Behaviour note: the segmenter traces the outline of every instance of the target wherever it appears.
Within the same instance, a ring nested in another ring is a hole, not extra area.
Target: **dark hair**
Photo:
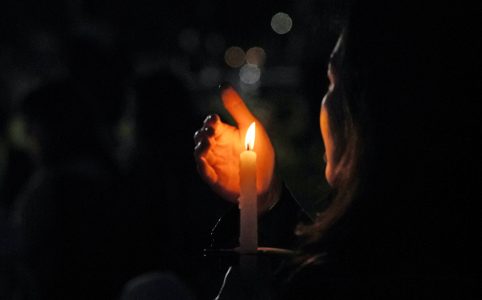
[[[344,170],[341,182],[337,183],[337,194],[326,209],[318,215],[314,225],[299,227],[298,233],[306,238],[301,261],[310,262],[321,253],[326,253],[324,260],[337,257],[352,270],[381,270],[402,276],[427,271],[439,270],[443,258],[441,245],[449,239],[443,236],[443,230],[453,232],[450,226],[437,227],[449,217],[448,204],[460,197],[455,192],[462,187],[462,180],[453,175],[457,167],[447,162],[447,157],[456,155],[457,141],[462,140],[464,122],[446,122],[454,118],[451,100],[457,87],[443,85],[444,72],[452,72],[452,62],[441,50],[447,41],[444,14],[431,14],[429,8],[414,4],[374,1],[355,4],[349,21],[342,35],[341,44],[331,60],[336,81],[332,97],[325,102],[330,118],[330,125],[337,151],[335,158]]]

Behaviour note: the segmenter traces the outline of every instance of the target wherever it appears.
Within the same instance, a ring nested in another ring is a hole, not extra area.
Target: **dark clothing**
[[[364,228],[363,222],[356,222],[357,216],[353,214],[355,210],[349,210],[318,243],[310,244],[309,250],[305,244],[294,256],[263,255],[257,254],[258,264],[254,270],[244,270],[239,258],[218,262],[218,268],[224,264],[224,271],[231,267],[219,299],[401,299],[425,299],[447,295],[451,298],[464,299],[474,299],[475,294],[480,293],[479,280],[475,277],[452,273],[447,270],[440,272],[444,267],[424,269],[427,262],[416,260],[426,258],[416,253],[404,253],[404,248],[398,248],[400,241],[393,245],[395,238],[384,235],[379,236],[370,229]],[[295,226],[301,221],[305,222],[308,218],[292,196],[285,188],[282,194],[281,199],[273,209],[260,218],[259,223],[260,246],[266,246],[296,249],[300,243],[294,233]],[[239,230],[239,213],[231,211],[222,218],[213,231],[213,247],[232,248],[236,246]],[[407,240],[408,245],[419,247],[424,245],[412,240]],[[245,291],[251,286],[258,284],[249,291]],[[422,269],[429,273],[421,273]],[[259,286],[262,281],[264,286]]]
[[[131,241],[132,246],[129,252],[129,259],[133,268],[132,273],[136,275],[151,271],[171,272],[180,278],[193,290],[200,290],[204,288],[203,284],[197,285],[206,277],[202,271],[203,251],[210,243],[209,234],[219,215],[227,206],[226,202],[216,198],[195,171],[192,153],[182,150],[190,147],[164,147],[176,142],[166,138],[169,142],[160,143],[155,147],[138,147],[126,163],[126,168],[124,174],[123,185],[128,205],[125,238]]]
[[[52,165],[39,170],[34,176],[20,199],[15,218],[21,245],[19,276],[27,288],[23,291],[27,298],[40,299],[110,299],[115,297],[122,284],[127,280],[125,272],[127,260],[124,251],[126,245],[122,245],[122,231],[121,202],[115,171],[103,161],[90,158],[79,158],[79,159]]]
[[[14,260],[10,257],[15,254],[16,244],[16,238],[9,221],[9,217],[13,210],[15,199],[25,186],[33,170],[33,163],[27,153],[13,147],[8,144],[3,144],[0,140],[0,299],[6,299],[13,288],[15,284],[12,275],[14,272]]]
[[[2,209],[6,215],[10,214],[12,208],[14,204],[14,201],[27,182],[34,168],[33,162],[26,152],[24,152],[12,147],[7,147],[3,155],[6,161],[0,163],[0,214]],[[3,150],[0,144],[0,151]]]

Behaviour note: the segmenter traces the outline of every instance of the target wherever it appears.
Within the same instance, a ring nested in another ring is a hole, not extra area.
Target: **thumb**
[[[257,121],[255,117],[247,107],[241,97],[235,89],[229,84],[223,84],[220,86],[221,92],[221,96],[224,106],[233,118],[239,127],[248,127],[253,121]]]

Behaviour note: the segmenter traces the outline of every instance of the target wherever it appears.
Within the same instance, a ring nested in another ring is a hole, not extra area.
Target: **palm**
[[[238,128],[222,122],[218,119],[214,122],[209,122],[199,131],[201,135],[208,128],[212,130],[211,135],[198,137],[201,145],[196,152],[196,156],[198,163],[198,167],[203,178],[220,196],[232,202],[236,202],[240,192],[239,181],[239,160],[240,154],[244,149],[244,135],[248,127],[251,122],[256,122],[256,133],[254,150],[257,154],[257,190],[259,195],[269,190],[273,175],[274,163],[274,151],[269,138],[261,123],[252,115],[246,107],[237,93],[233,90],[231,95],[225,96],[223,99],[225,106],[237,122]],[[205,146],[201,147],[203,142]]]
[[[235,200],[239,192],[239,156],[242,150],[241,136],[239,129],[225,124],[223,131],[219,136],[214,138],[208,155],[211,155],[208,160],[208,164],[212,167],[216,175],[212,183],[213,187],[224,196],[230,200]]]
[[[207,161],[214,171],[216,175],[213,179],[212,184],[213,188],[223,196],[229,200],[234,202],[238,198],[240,190],[239,183],[239,161],[240,153],[245,150],[241,132],[238,128],[225,124],[223,124],[221,132],[212,139]],[[258,155],[257,164],[258,164],[257,173],[257,185],[258,193],[265,192],[268,188],[271,180],[274,162],[274,158],[273,149],[269,139],[266,139],[267,135],[262,126],[258,125],[255,149]]]

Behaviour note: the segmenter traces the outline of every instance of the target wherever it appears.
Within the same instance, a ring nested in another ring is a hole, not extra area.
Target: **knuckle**
[[[219,117],[215,114],[211,114],[207,116],[204,121],[204,124],[213,124],[217,122],[218,118]]]
[[[209,126],[210,127],[205,127],[203,130],[205,134],[209,135],[207,136],[212,136],[214,134],[214,130],[213,128]]]
[[[193,138],[196,139],[199,137],[200,131],[198,130],[194,133]]]
[[[214,115],[209,115],[204,119],[203,123],[206,124],[210,122],[211,120],[212,122],[213,116]]]

